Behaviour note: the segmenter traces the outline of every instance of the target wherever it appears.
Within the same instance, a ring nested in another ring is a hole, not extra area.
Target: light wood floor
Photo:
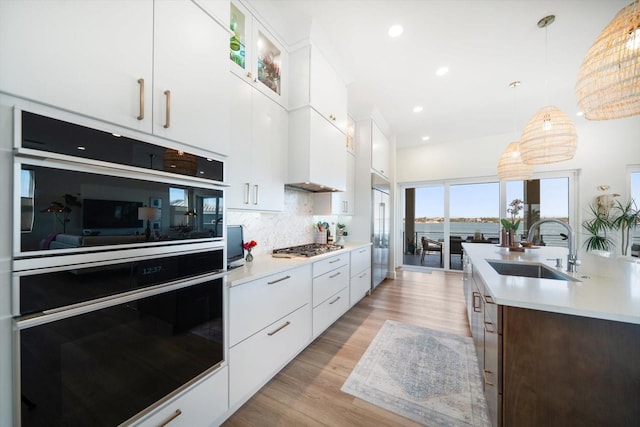
[[[395,280],[385,280],[372,295],[366,297],[323,333],[222,425],[227,427],[244,426],[417,426],[418,424],[340,391],[341,387],[384,322],[388,319],[471,337],[466,314],[462,288],[462,275],[458,273],[435,271],[430,274],[421,272],[399,271]]]

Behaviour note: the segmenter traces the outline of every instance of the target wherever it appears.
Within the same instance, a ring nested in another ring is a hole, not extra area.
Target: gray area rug
[[[342,387],[342,391],[427,426],[490,426],[478,365],[472,338],[465,337],[398,322],[387,320],[374,339]]]

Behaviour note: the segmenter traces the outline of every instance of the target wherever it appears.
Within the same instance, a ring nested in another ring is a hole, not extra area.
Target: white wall
[[[608,192],[621,194],[622,201],[629,197],[627,165],[640,165],[640,115],[629,118],[606,121],[590,121],[580,118],[575,119],[578,135],[578,146],[575,157],[569,161],[536,167],[534,172],[542,172],[579,169],[578,186],[578,223],[583,222],[587,207],[600,192],[597,187],[604,184],[611,186]],[[504,149],[514,138],[511,134],[438,144],[428,144],[424,146],[401,149],[397,151],[396,177],[398,183],[408,183],[459,178],[486,177],[497,179],[497,160]]]

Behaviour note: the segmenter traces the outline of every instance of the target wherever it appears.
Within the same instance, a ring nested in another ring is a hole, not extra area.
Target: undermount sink
[[[512,262],[487,261],[496,272],[501,275],[515,276],[535,278],[540,278],[557,280],[578,282],[579,280],[572,278],[541,264],[518,263]]]

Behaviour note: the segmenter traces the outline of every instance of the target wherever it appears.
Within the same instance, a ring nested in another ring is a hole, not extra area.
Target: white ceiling
[[[330,55],[339,63],[349,86],[349,111],[356,120],[369,117],[376,108],[387,122],[388,136],[395,135],[398,148],[498,135],[515,141],[530,117],[542,106],[554,104],[577,122],[585,119],[575,116],[578,109],[574,89],[577,73],[586,52],[600,32],[629,0],[284,0],[248,0],[256,12],[271,25],[285,43],[292,46],[309,37],[309,29],[323,33],[331,49]],[[538,20],[551,13],[557,17],[546,31],[537,27]],[[386,33],[392,24],[402,24],[405,32],[393,40]],[[435,69],[448,65],[450,73],[443,77],[435,76]],[[508,84],[519,79],[523,84],[514,91]],[[421,113],[411,112],[416,104],[425,107]],[[423,135],[431,136],[427,143],[420,140]]]

